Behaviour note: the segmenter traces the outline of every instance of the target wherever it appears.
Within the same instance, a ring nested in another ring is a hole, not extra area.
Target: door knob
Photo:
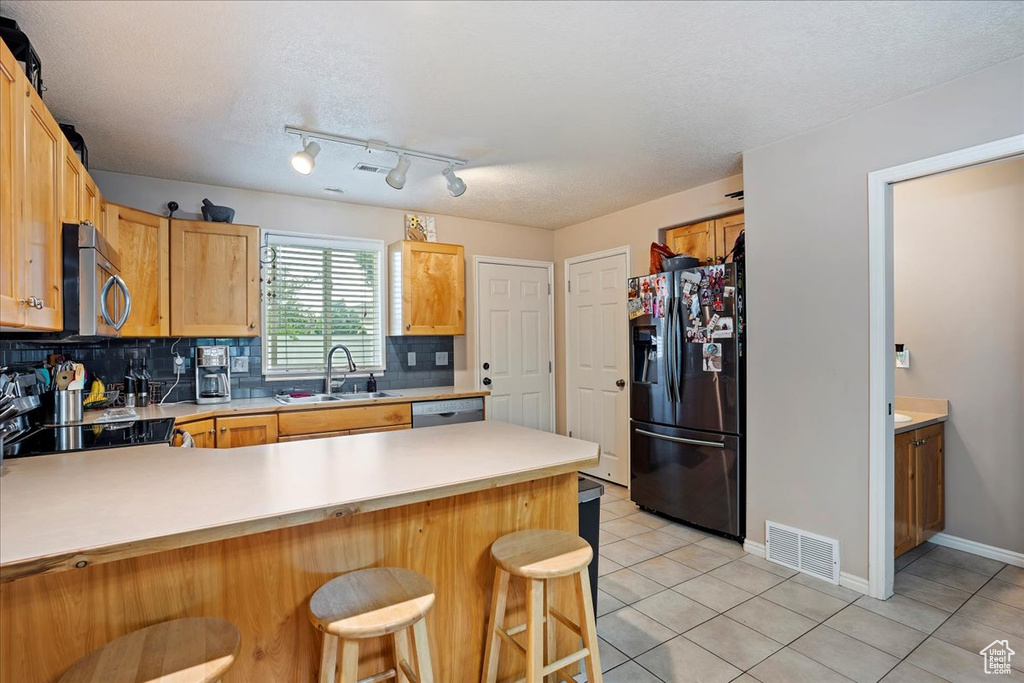
[[[626,383],[624,379],[618,379],[616,382],[616,386],[621,389],[622,388],[624,388]]]
[[[490,378],[486,377],[482,379],[482,383],[486,386],[490,386],[492,384],[492,380]]]
[[[483,369],[485,370],[489,370],[490,366],[488,362],[484,362],[482,366]]]

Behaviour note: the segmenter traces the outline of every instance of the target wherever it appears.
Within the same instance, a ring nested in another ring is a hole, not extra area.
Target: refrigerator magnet
[[[640,295],[639,282],[639,278],[633,277],[628,279],[628,299],[638,299]]]
[[[724,338],[732,338],[734,334],[734,321],[732,317],[721,317],[715,324],[711,335],[713,339]]]
[[[700,305],[712,305],[712,295],[710,290],[705,288],[700,290]]]
[[[684,280],[694,285],[698,285],[701,281],[701,274],[690,271],[680,271],[680,277]]]
[[[723,294],[724,298],[734,298],[735,294],[735,287],[731,286],[725,286],[723,289]]]
[[[722,345],[719,343],[703,343],[703,370],[707,372],[721,372],[722,368]]]
[[[631,320],[641,316],[643,314],[642,305],[642,300],[638,297],[634,298],[627,299],[627,311]]]

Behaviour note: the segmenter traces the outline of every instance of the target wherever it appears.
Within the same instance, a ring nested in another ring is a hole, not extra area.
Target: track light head
[[[443,171],[442,173],[445,178],[449,192],[454,197],[459,197],[464,194],[467,188],[465,182],[455,175],[453,166],[449,164]]]
[[[303,175],[310,175],[314,169],[315,165],[315,159],[321,148],[317,142],[313,141],[307,142],[306,136],[302,136],[303,149],[292,156],[291,163],[293,169],[297,172]]]
[[[400,155],[396,167],[387,173],[386,180],[388,185],[397,190],[403,189],[406,179],[406,175],[411,163],[410,159],[405,155]]]

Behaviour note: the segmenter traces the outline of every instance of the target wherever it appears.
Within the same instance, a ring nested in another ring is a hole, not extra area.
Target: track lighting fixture
[[[397,164],[386,176],[386,181],[388,185],[397,190],[403,189],[406,179],[406,175],[411,163],[410,159],[405,155],[400,155]]]
[[[294,170],[303,175],[310,175],[315,167],[315,159],[321,148],[317,142],[313,141],[307,141],[307,136],[303,135],[301,139],[303,146],[302,150],[294,154],[291,160],[291,164]]]
[[[413,158],[445,164],[442,174],[446,181],[449,192],[454,198],[464,194],[466,190],[466,183],[455,175],[455,168],[467,164],[466,160],[391,146],[384,142],[372,140],[363,140],[298,128],[286,125],[284,132],[301,137],[303,149],[292,157],[291,164],[296,171],[304,175],[311,174],[315,165],[314,161],[321,148],[315,140],[333,142],[363,148],[367,153],[380,152],[388,152],[398,156],[397,164],[387,173],[386,182],[394,189],[402,189],[405,185],[407,173]]]
[[[464,181],[456,176],[452,165],[448,165],[443,171],[442,173],[445,178],[449,192],[454,197],[459,197],[466,192],[466,185]]]

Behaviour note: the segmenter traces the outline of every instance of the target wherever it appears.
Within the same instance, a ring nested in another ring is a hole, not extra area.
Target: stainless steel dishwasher
[[[414,402],[412,406],[412,428],[428,427],[442,425],[480,421],[484,420],[484,399],[481,397],[471,398]]]

